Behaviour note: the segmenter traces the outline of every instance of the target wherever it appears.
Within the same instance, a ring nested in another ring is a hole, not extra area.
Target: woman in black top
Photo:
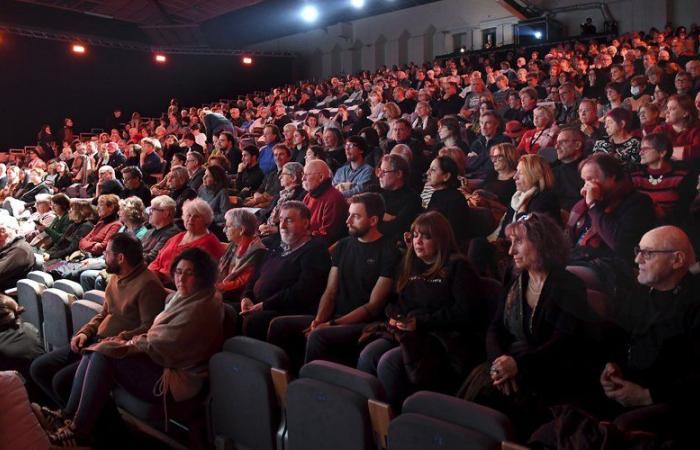
[[[545,214],[535,213],[524,216],[506,227],[506,234],[511,243],[509,251],[518,274],[510,285],[487,334],[486,347],[488,362],[477,367],[466,381],[460,396],[501,410],[508,414],[521,431],[531,430],[542,418],[540,408],[565,399],[569,394],[581,390],[578,374],[574,369],[576,360],[582,361],[578,348],[579,318],[587,317],[586,292],[583,282],[565,269],[569,246],[560,227]]]
[[[452,392],[460,373],[464,373],[483,357],[481,353],[487,319],[487,308],[481,293],[479,278],[459,252],[450,225],[440,213],[433,211],[420,215],[412,224],[409,248],[404,257],[397,279],[398,298],[386,307],[387,323],[369,325],[366,334],[377,338],[362,351],[358,363],[358,369],[378,376],[385,388],[390,403],[398,410],[403,399],[414,389],[428,389]]]
[[[473,221],[470,220],[470,210],[466,199],[459,189],[459,169],[457,163],[451,158],[447,156],[439,156],[433,160],[427,172],[427,179],[426,184],[434,189],[426,210],[440,212],[449,222],[458,244],[462,245],[475,234],[472,229]]]

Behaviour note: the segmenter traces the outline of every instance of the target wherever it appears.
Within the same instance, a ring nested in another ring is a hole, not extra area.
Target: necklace
[[[659,178],[654,178],[650,173],[648,179],[648,180],[651,185],[655,186],[662,182],[664,175],[662,174],[657,177]]]

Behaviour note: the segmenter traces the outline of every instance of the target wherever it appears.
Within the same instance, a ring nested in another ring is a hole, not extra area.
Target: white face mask
[[[640,88],[637,86],[632,86],[630,90],[632,95],[635,96],[637,96],[640,92]]]

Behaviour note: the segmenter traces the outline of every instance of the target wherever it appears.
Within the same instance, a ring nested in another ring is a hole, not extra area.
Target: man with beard
[[[331,255],[332,265],[316,316],[278,317],[271,322],[268,334],[269,341],[286,349],[296,370],[304,363],[319,359],[331,360],[352,365],[356,360],[360,349],[357,341],[367,323],[380,316],[392,290],[395,268],[399,260],[399,253],[393,242],[382,235],[378,228],[385,213],[383,200],[378,193],[364,193],[353,196],[350,200],[349,213],[346,223],[350,236],[341,240],[334,247]]]
[[[135,336],[146,332],[150,327],[154,319],[163,309],[167,293],[157,276],[147,269],[143,261],[143,249],[139,240],[127,233],[116,233],[110,240],[104,253],[106,271],[111,275],[106,289],[103,310],[75,333],[68,346],[56,349],[36,359],[32,364],[30,370],[32,378],[42,390],[62,408],[66,406],[75,373],[81,358],[81,351],[96,342],[116,336],[127,341]]]

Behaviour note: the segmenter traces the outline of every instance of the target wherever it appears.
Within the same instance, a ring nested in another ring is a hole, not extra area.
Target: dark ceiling
[[[321,12],[318,22],[312,25],[302,22],[298,13],[307,0],[31,0],[3,1],[3,6],[0,10],[0,22],[7,24],[126,40],[130,40],[162,46],[230,48],[241,48],[254,43],[277,38],[311,29],[433,2],[439,0],[366,0],[365,8],[357,9],[350,6],[350,0],[318,0],[314,2]]]

